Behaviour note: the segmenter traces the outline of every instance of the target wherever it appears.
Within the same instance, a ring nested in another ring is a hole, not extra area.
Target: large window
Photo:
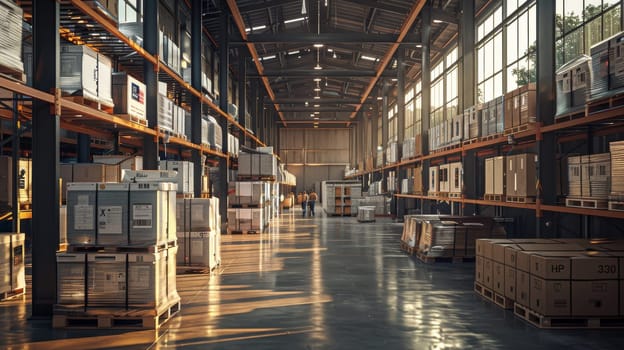
[[[118,17],[119,23],[141,22],[142,18],[142,0],[120,0],[118,4]]]
[[[422,106],[421,89],[421,82],[417,80],[417,83],[411,88],[408,91],[405,98],[406,102],[405,109],[405,132],[404,137],[407,138],[413,137],[421,133],[421,117],[422,113],[421,110]]]
[[[395,103],[394,105],[390,106],[388,113],[388,143],[395,141],[395,142],[398,141],[397,129],[398,121],[398,107]]]
[[[438,125],[449,118],[453,117],[457,114],[458,102],[458,69],[457,65],[458,57],[458,52],[457,45],[450,50],[442,58],[433,68],[431,72],[431,101],[430,105],[431,111],[430,118],[431,126]]]
[[[536,0],[504,0],[480,19],[478,23],[476,32],[477,68],[477,102],[482,103],[493,99],[530,82],[535,82],[536,76]]]
[[[557,0],[556,9],[555,27],[556,42],[555,46],[556,54],[556,64],[557,68],[583,54],[590,54],[590,50],[591,46],[621,31],[621,12],[622,2],[614,0]]]

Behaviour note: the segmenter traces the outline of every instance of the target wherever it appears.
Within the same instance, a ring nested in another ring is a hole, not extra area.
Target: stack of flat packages
[[[591,72],[592,58],[586,55],[581,55],[565,64],[556,71],[556,102],[556,114],[560,115],[582,109],[584,107],[592,85]]]
[[[602,199],[607,200],[611,186],[611,160],[610,153],[604,153],[602,154],[597,154],[576,156],[568,157],[568,177],[569,189],[568,194],[569,198],[587,198]]]
[[[21,59],[22,39],[22,27],[23,21],[22,17],[23,13],[22,9],[13,2],[9,0],[2,0],[0,3],[0,15],[3,20],[3,34],[0,38],[0,66],[4,67],[17,72],[24,72],[24,66]]]
[[[215,118],[212,116],[207,116],[208,128],[208,143],[211,148],[221,151],[222,150],[223,140],[222,129]]]
[[[610,200],[618,202],[624,202],[624,141],[619,141],[610,143],[611,159],[611,187]]]
[[[419,240],[418,253],[424,256],[431,257],[475,257],[475,240],[482,238],[500,238],[505,237],[505,229],[490,218],[486,217],[466,217],[443,216],[426,220],[422,225],[422,231]]]
[[[579,239],[528,239],[485,239],[477,241],[477,259],[475,280],[477,284],[511,300],[516,304],[515,308],[546,317],[580,317],[584,318],[624,316],[624,311],[621,267],[624,262],[624,242],[598,239],[589,240]],[[538,326],[549,327],[546,323],[539,322]]]
[[[411,137],[404,140],[403,139],[402,150],[402,155],[401,159],[404,160],[412,158],[416,156],[415,151],[415,137]]]
[[[498,156],[485,159],[485,196],[501,196],[496,198],[500,201],[505,194],[505,171],[506,169],[505,156]]]
[[[69,183],[67,205],[67,251],[57,253],[57,304],[54,312],[58,314],[80,311],[88,316],[103,309],[111,310],[113,318],[116,309],[135,310],[142,315],[156,315],[178,304],[180,299],[175,284],[177,246],[176,241],[176,183],[167,182],[175,177],[175,173],[141,170],[124,170],[124,178],[139,182],[111,183]],[[154,182],[149,180],[159,179],[162,174],[164,182]]]
[[[371,222],[375,221],[375,207],[371,206],[359,206],[357,212],[357,220],[360,222]]]
[[[0,273],[3,277],[0,281],[0,292],[7,296],[23,294],[26,288],[25,277],[25,267],[24,258],[25,248],[24,244],[25,236],[23,233],[0,233]]]
[[[274,155],[265,153],[249,153],[239,152],[239,167],[238,174],[239,178],[252,179],[266,178],[275,180],[277,177],[277,160]]]
[[[253,181],[247,182],[239,181],[229,182],[228,197],[229,206],[251,206],[262,207],[266,201],[270,198],[270,193],[265,193],[267,183],[260,181]]]
[[[112,92],[112,63],[111,59],[85,45],[65,44],[61,46],[60,59],[62,68],[59,79],[59,83],[63,91],[68,94],[82,96],[89,100],[99,102],[104,105],[114,107]]]
[[[20,158],[18,162],[18,182],[14,185],[13,167],[12,158],[8,156],[0,156],[0,203],[12,207],[17,204],[13,202],[13,197],[12,190],[14,186],[18,186],[18,204],[32,204],[32,193],[31,189],[32,179],[32,163],[31,159]]]
[[[159,166],[161,170],[173,171],[177,172],[176,180],[178,193],[192,196],[194,193],[194,163],[189,161],[162,160]]]
[[[212,270],[217,266],[220,259],[218,246],[220,245],[220,232],[217,232],[217,222],[220,218],[218,211],[218,199],[213,197],[205,199],[201,198],[192,198],[188,199],[178,198],[176,210],[177,234],[179,250],[177,256],[177,261],[178,265],[191,266],[198,266]]]
[[[417,248],[419,244],[420,240],[420,236],[422,232],[422,225],[426,220],[435,219],[439,219],[441,215],[404,215],[404,225],[401,240],[401,242],[405,244],[411,248]]]
[[[624,32],[621,32],[591,47],[592,71],[592,84],[591,95],[592,99],[597,99],[609,96],[613,94],[621,92],[624,85],[624,60],[621,54],[622,46],[624,43]]]
[[[228,208],[228,233],[239,232],[254,232],[258,233],[263,231],[266,226],[265,217],[263,208]]]

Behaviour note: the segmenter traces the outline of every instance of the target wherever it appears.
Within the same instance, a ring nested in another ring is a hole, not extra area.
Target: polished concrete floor
[[[474,264],[449,264],[425,265],[402,253],[398,247],[402,226],[384,217],[375,223],[358,224],[354,218],[324,217],[302,218],[297,211],[281,215],[266,235],[223,236],[223,264],[215,275],[179,275],[178,286],[183,304],[181,314],[169,322],[160,332],[116,330],[52,330],[49,321],[29,321],[29,297],[0,303],[0,349],[171,349],[176,348],[199,349],[520,349],[624,349],[624,331],[550,331],[537,329],[514,317],[511,312],[502,310],[480,299],[472,290]]]

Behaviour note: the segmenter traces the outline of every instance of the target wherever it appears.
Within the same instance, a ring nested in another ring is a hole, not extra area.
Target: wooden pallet
[[[272,175],[268,176],[256,176],[242,175],[238,175],[237,178],[238,181],[265,181],[272,182],[276,181],[276,176]]]
[[[401,241],[400,249],[410,255],[414,255],[416,253],[417,249],[417,247],[411,247],[406,243],[402,241]]]
[[[148,122],[147,119],[137,117],[132,115],[126,114],[119,114],[117,116],[125,120],[138,124],[142,125],[146,127],[148,126]]]
[[[19,288],[12,290],[0,293],[0,301],[3,301],[11,299],[25,294],[26,290],[23,286],[22,288]]]
[[[120,253],[126,252],[145,253],[154,253],[162,251],[167,249],[177,247],[177,239],[154,245],[142,246],[136,245],[138,246],[122,246],[116,245],[112,246],[102,245],[77,245],[67,244],[67,251],[71,253],[73,252],[77,252]]]
[[[479,140],[478,136],[477,138],[473,138],[468,140],[465,140],[463,141],[463,145],[469,145],[473,143],[475,143],[479,141]]]
[[[535,203],[535,197],[514,196],[513,196],[507,195],[506,198],[506,202],[519,203]]]
[[[9,79],[22,83],[26,83],[27,79],[27,77],[24,71],[21,71],[0,65],[0,75],[1,75]]]
[[[194,193],[176,193],[176,198],[179,199],[190,199],[194,198]]]
[[[513,300],[502,295],[476,282],[475,281],[474,287],[474,291],[482,297],[487,300],[491,302],[504,309],[513,309],[514,305],[514,301]]]
[[[259,234],[263,232],[260,230],[232,230],[228,228],[227,230],[227,234],[231,235],[238,234],[242,235],[255,234]]]
[[[422,252],[416,252],[414,255],[421,261],[428,264],[431,263],[455,263],[474,262],[476,257],[460,257],[456,256],[448,257],[436,257],[428,256]]]
[[[129,329],[158,329],[177,314],[181,308],[181,304],[179,298],[165,307],[158,310],[143,310],[139,309],[135,310],[111,310],[89,311],[54,310],[52,321],[53,328],[106,328]]]
[[[518,317],[539,328],[550,329],[607,329],[624,328],[624,317],[612,316],[614,317],[586,317],[564,316],[544,316],[522,305],[515,303],[514,308],[514,314]]]
[[[481,142],[493,140],[498,138],[504,135],[501,133],[495,133],[485,136],[481,137],[480,140]]]
[[[218,265],[211,268],[201,265],[181,265],[183,266],[178,265],[177,267],[176,265],[176,272],[178,275],[183,274],[210,274],[216,269]]]
[[[76,103],[84,105],[89,107],[95,109],[105,112],[109,114],[113,114],[113,106],[104,104],[99,101],[89,99],[88,97],[80,96],[64,96],[64,98],[68,99]],[[73,112],[68,112],[71,113]]]
[[[586,110],[588,115],[600,112],[611,108],[623,106],[624,104],[624,93],[619,92],[613,95],[593,100],[587,102],[587,108]]]
[[[369,220],[358,220],[360,219],[356,220],[360,223],[372,223],[377,221],[375,219]]]
[[[577,108],[571,111],[564,113],[560,114],[562,115],[555,116],[555,123],[558,123],[577,119],[582,118],[586,116],[587,109],[584,107],[580,108]]]
[[[607,200],[601,199],[595,199],[573,198],[566,198],[565,202],[567,207],[587,208],[590,209],[607,209],[609,206]]]
[[[538,124],[534,122],[530,122],[532,123],[527,123],[512,127],[504,130],[503,135],[505,136],[522,132],[535,129],[535,126]]]
[[[504,202],[506,199],[505,195],[497,194],[484,194],[484,200],[495,201]]]
[[[252,203],[249,203],[245,204],[231,204],[230,207],[233,208],[245,208],[258,209],[263,208],[267,205],[266,204]]]
[[[613,201],[609,201],[608,204],[608,210],[613,211],[624,211],[624,202]]]

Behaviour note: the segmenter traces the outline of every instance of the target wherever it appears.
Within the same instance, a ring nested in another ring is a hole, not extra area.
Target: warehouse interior
[[[623,0],[153,0],[0,0],[0,139],[0,288],[0,345],[5,348],[149,349],[154,348],[454,348],[617,349],[624,341],[624,109]]]

